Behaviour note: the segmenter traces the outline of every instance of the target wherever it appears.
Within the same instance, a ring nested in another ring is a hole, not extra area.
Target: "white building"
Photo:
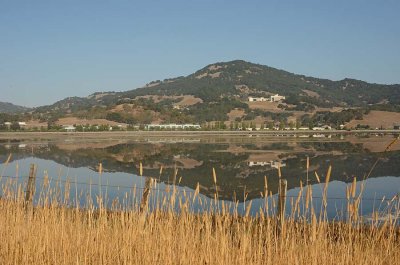
[[[270,161],[249,161],[248,164],[249,167],[258,166],[270,166],[272,168],[277,168],[275,169],[281,168],[286,166],[286,163],[285,163],[281,161],[276,161],[272,160]]]
[[[201,129],[201,126],[197,124],[149,124],[144,127],[148,130],[153,129],[168,129],[172,130],[179,129]]]
[[[4,122],[4,124],[9,130],[12,124],[11,122]]]
[[[281,168],[286,166],[286,163],[279,161],[270,161],[270,164],[271,168],[277,168],[275,169]]]
[[[267,166],[271,163],[263,161],[262,161],[249,161],[248,164],[248,166],[252,167],[255,166]]]
[[[332,129],[331,126],[327,125],[323,125],[325,126],[313,127],[312,129],[313,131],[317,131],[330,130]]]
[[[277,102],[281,101],[285,99],[285,96],[282,96],[278,94],[276,94],[270,97],[270,99],[271,102]]]
[[[68,132],[75,132],[76,131],[76,127],[72,125],[66,125],[62,127],[64,128],[63,129],[67,131]]]
[[[270,101],[268,98],[260,97],[248,97],[248,101],[251,102],[261,102]]]

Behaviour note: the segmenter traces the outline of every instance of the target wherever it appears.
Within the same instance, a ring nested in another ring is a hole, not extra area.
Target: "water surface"
[[[251,215],[265,209],[265,177],[268,183],[268,193],[276,198],[280,169],[282,177],[288,180],[288,214],[290,210],[290,199],[296,199],[299,191],[300,183],[313,185],[314,207],[320,210],[320,200],[328,167],[332,165],[332,173],[329,184],[328,195],[328,213],[331,218],[344,214],[346,205],[346,188],[356,177],[358,181],[358,193],[362,182],[364,186],[361,214],[368,215],[375,209],[386,207],[385,202],[400,192],[400,144],[394,144],[390,150],[385,152],[386,146],[394,139],[394,135],[365,135],[361,136],[349,135],[335,135],[323,137],[302,136],[298,137],[266,137],[251,135],[244,137],[144,137],[133,139],[119,139],[99,140],[69,137],[56,140],[0,140],[0,150],[1,168],[3,177],[2,184],[11,179],[24,183],[29,173],[29,166],[33,163],[37,165],[37,190],[41,190],[44,179],[48,177],[52,186],[58,185],[62,190],[68,182],[70,192],[69,196],[71,201],[78,201],[83,205],[89,195],[94,201],[98,194],[106,195],[109,207],[115,201],[129,205],[140,202],[141,193],[149,176],[156,180],[158,192],[151,192],[151,201],[155,203],[159,194],[168,193],[174,186],[178,192],[193,192],[199,183],[201,199],[211,205],[216,193],[212,172],[214,167],[217,177],[218,203],[239,202],[239,212],[244,212],[251,201]],[[192,207],[195,211],[208,210],[204,205],[194,202]],[[138,175],[140,162],[143,166],[143,177]],[[306,162],[308,156],[310,161],[310,167],[307,174]],[[3,164],[12,153],[11,162],[7,165]],[[103,172],[99,175],[99,163],[102,163]],[[315,175],[316,171],[319,177],[320,185]]]

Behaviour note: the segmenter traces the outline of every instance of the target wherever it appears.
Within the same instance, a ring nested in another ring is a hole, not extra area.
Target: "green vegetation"
[[[388,176],[396,176],[400,174],[400,151],[380,152],[372,152],[359,143],[355,144],[337,139],[314,141],[310,138],[299,142],[294,145],[285,141],[266,143],[261,144],[246,137],[246,139],[237,139],[238,143],[178,143],[151,143],[145,142],[131,143],[127,142],[99,148],[80,148],[76,145],[73,150],[60,148],[55,144],[49,144],[47,148],[35,150],[35,157],[54,161],[65,166],[77,168],[82,167],[95,168],[98,161],[102,162],[105,170],[112,172],[120,172],[133,173],[138,175],[140,171],[138,166],[141,161],[149,176],[158,176],[161,182],[170,183],[176,166],[179,170],[179,175],[183,177],[178,185],[189,187],[195,190],[197,183],[206,188],[202,193],[212,199],[212,179],[207,177],[214,167],[218,172],[220,188],[219,194],[221,199],[232,200],[235,195],[238,200],[243,201],[243,192],[244,186],[249,199],[258,198],[263,189],[264,176],[267,175],[270,179],[269,187],[274,194],[277,190],[278,171],[274,168],[268,167],[249,167],[247,163],[251,158],[250,153],[275,152],[280,156],[276,159],[284,160],[287,166],[280,169],[288,180],[288,188],[298,187],[299,180],[306,181],[303,177],[299,176],[299,172],[304,172],[306,157],[310,157],[312,165],[320,165],[318,172],[325,172],[330,164],[334,164],[332,180],[348,182],[350,177],[354,175],[364,176],[370,169],[371,164],[380,158],[380,162],[369,177]],[[9,153],[13,153],[13,159],[19,159],[32,156],[31,148],[21,149],[17,147],[19,142],[11,141],[0,145],[0,160],[6,160]],[[236,153],[228,151],[231,146],[244,151]],[[185,160],[195,162],[190,166],[185,165]],[[160,176],[160,165],[164,166],[163,172]],[[317,183],[314,177],[309,183]],[[390,138],[386,138],[383,142],[387,143]],[[6,150],[5,144],[11,145]]]
[[[331,108],[337,107],[356,109],[382,110],[400,112],[400,85],[390,85],[370,84],[359,80],[349,79],[334,81],[298,75],[285,71],[262,65],[237,60],[212,64],[188,76],[154,81],[144,87],[124,92],[99,92],[84,98],[78,97],[70,97],[59,101],[51,105],[39,107],[31,110],[29,114],[32,118],[47,122],[51,125],[61,117],[70,116],[88,119],[102,119],[135,125],[150,123],[156,120],[162,123],[201,123],[215,121],[227,121],[229,112],[236,108],[244,110],[246,115],[236,121],[250,121],[259,116],[269,120],[286,123],[291,112],[300,111],[310,115],[305,115],[302,120],[302,124],[310,125],[321,123],[329,124],[335,127],[357,115],[354,110],[337,113],[318,113],[314,115],[309,114],[319,107]],[[267,97],[275,93],[286,96],[285,100],[278,106],[284,113],[275,114],[271,112],[259,110],[250,110],[246,102],[249,96],[260,96]],[[197,98],[200,102],[179,106],[175,106],[187,95]],[[146,97],[151,95],[156,96],[157,100]]]
[[[13,103],[1,102],[0,103],[0,113],[18,113],[25,112],[29,110],[29,108],[12,104]]]
[[[340,125],[341,125],[354,119],[357,120],[362,120],[364,115],[369,113],[369,109],[346,109],[339,112],[320,111],[313,115],[312,116],[308,114],[304,115],[301,120],[301,123],[310,127],[311,128],[317,126],[321,124],[328,125],[332,126],[333,128],[340,129]]]
[[[368,264],[399,264],[399,235],[398,218],[400,210],[398,198],[387,202],[382,209],[374,209],[370,221],[359,214],[363,207],[362,201],[365,194],[361,183],[361,191],[356,188],[357,180],[348,186],[343,209],[338,209],[338,221],[332,222],[327,218],[329,197],[327,193],[331,173],[329,169],[326,182],[319,187],[323,190],[321,207],[313,201],[313,187],[309,185],[300,188],[296,199],[281,201],[269,195],[270,187],[266,177],[261,194],[265,205],[252,205],[255,201],[248,201],[242,211],[242,205],[216,200],[206,200],[201,194],[202,189],[199,184],[193,193],[180,192],[174,185],[167,192],[154,184],[156,179],[146,178],[144,191],[134,187],[119,198],[114,199],[111,205],[107,205],[108,193],[91,196],[74,195],[73,180],[63,187],[54,184],[48,179],[39,184],[35,195],[39,199],[35,205],[30,199],[31,195],[24,196],[24,186],[13,180],[3,184],[0,206],[0,259],[3,264],[93,264],[233,264]],[[218,198],[219,178],[215,173],[212,183],[215,189],[213,198]],[[79,197],[83,202],[83,206],[75,201]],[[198,204],[201,211],[196,210]]]
[[[290,73],[285,71],[262,65],[254,64],[247,62],[238,60],[229,62],[212,64],[186,77],[180,78],[167,82],[162,82],[154,86],[141,88],[122,93],[120,97],[133,97],[141,95],[193,95],[200,98],[206,102],[212,102],[223,96],[246,96],[235,87],[238,86],[246,86],[256,93],[262,94],[263,92],[276,93],[287,96],[288,103],[297,105],[302,102],[321,107],[344,106],[359,107],[378,103],[386,100],[391,104],[400,104],[400,85],[388,85],[370,84],[362,81],[351,79],[346,79],[339,81],[334,81],[303,76]],[[308,90],[318,94],[319,98],[309,96],[303,90]]]

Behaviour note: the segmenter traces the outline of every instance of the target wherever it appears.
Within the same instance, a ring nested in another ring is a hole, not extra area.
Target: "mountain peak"
[[[50,106],[44,106],[36,109],[37,112],[45,113],[70,114],[77,112],[81,114],[85,111],[92,113],[96,112],[98,117],[105,117],[108,111],[115,112],[114,106],[126,104],[124,112],[119,120],[128,120],[139,113],[145,112],[147,116],[162,120],[170,120],[169,114],[173,114],[175,119],[182,118],[186,121],[225,120],[232,109],[241,109],[249,115],[256,109],[257,115],[271,116],[273,112],[285,113],[285,115],[292,115],[292,111],[305,111],[318,108],[345,107],[362,107],[385,102],[389,105],[400,104],[400,85],[376,85],[353,79],[346,79],[339,81],[309,77],[292,73],[265,65],[257,64],[242,60],[223,61],[210,64],[190,75],[150,82],[146,86],[125,92],[97,92],[85,98],[72,97],[62,100]],[[265,97],[272,94],[277,94],[287,97],[282,108],[263,107],[258,109],[249,105],[248,97]],[[94,106],[102,108],[100,114],[93,110]],[[126,111],[135,107],[135,111]]]
[[[17,105],[7,102],[0,102],[0,113],[12,113],[25,112],[29,110],[29,108],[22,106]]]

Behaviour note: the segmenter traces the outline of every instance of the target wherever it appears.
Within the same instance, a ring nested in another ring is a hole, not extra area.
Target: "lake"
[[[395,135],[372,134],[358,135],[322,135],[270,136],[251,134],[244,136],[200,136],[194,135],[174,136],[170,134],[165,136],[111,137],[104,136],[99,139],[76,137],[71,134],[66,134],[60,137],[49,139],[0,139],[1,185],[5,185],[7,181],[13,180],[25,184],[32,163],[37,165],[36,198],[38,198],[44,182],[48,180],[53,187],[58,187],[62,190],[68,185],[68,196],[72,202],[78,201],[83,207],[89,196],[94,202],[99,193],[107,196],[107,203],[109,207],[116,201],[127,206],[139,203],[147,177],[153,178],[156,184],[150,192],[150,206],[155,205],[161,194],[169,194],[174,187],[179,194],[191,194],[199,184],[201,203],[195,202],[191,206],[192,211],[209,211],[218,190],[218,204],[224,203],[237,202],[238,211],[243,214],[250,205],[250,214],[255,215],[261,210],[265,210],[265,202],[269,202],[269,209],[273,208],[271,200],[264,199],[265,178],[267,179],[269,195],[275,199],[277,195],[280,169],[282,177],[288,181],[287,204],[287,213],[291,211],[290,202],[297,199],[301,181],[303,186],[308,182],[313,188],[313,203],[316,210],[320,209],[326,174],[329,166],[333,166],[328,189],[328,207],[327,211],[329,218],[344,217],[346,209],[346,190],[357,177],[357,193],[363,185],[363,198],[361,202],[361,213],[367,217],[375,210],[384,210],[387,206],[387,202],[400,192],[400,143],[394,143],[389,151],[384,152],[387,145],[395,139]],[[217,186],[213,180],[213,168],[216,172]],[[140,164],[142,164],[143,176],[139,176]],[[10,163],[3,164],[12,153]],[[307,156],[311,164],[307,173]],[[104,171],[99,175],[99,163]],[[315,171],[319,178],[319,184]]]

